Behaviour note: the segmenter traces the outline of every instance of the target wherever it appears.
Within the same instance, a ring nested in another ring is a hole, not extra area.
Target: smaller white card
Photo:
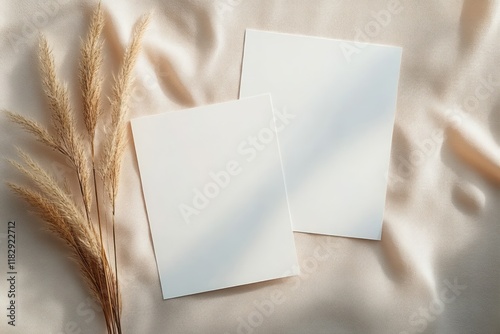
[[[173,298],[208,291],[294,275],[298,274],[297,260],[276,132],[276,128],[270,96],[261,95],[256,97],[135,119],[131,122],[143,189],[164,299]]]

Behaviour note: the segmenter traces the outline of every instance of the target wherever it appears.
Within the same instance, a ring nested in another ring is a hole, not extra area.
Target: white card
[[[297,260],[273,114],[270,95],[262,95],[256,97],[135,119],[131,122],[150,227],[153,240],[163,295],[165,299],[299,274]]]
[[[402,49],[398,47],[383,46],[328,39],[251,30],[247,30],[246,34],[240,91],[240,98],[271,92],[274,107],[285,118],[289,119],[289,124],[278,133],[294,231],[373,239],[380,239],[385,201],[392,135],[396,106],[398,81]]]

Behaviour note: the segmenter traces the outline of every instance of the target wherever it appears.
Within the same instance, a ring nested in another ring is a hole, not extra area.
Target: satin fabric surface
[[[247,28],[403,46],[403,54],[383,228],[381,242],[298,233],[294,233],[302,274],[297,278],[289,278],[163,301],[130,132],[120,187],[117,238],[119,271],[123,301],[123,333],[451,333],[500,333],[500,52],[500,2],[482,0],[400,1],[320,1],[182,0],[108,1],[102,2],[105,13],[105,91],[110,92],[112,73],[116,72],[134,22],[143,14],[154,9],[154,17],[144,39],[144,48],[135,71],[136,79],[132,95],[130,118],[235,99],[238,95],[245,32]],[[17,327],[6,325],[7,283],[3,277],[0,284],[0,333],[105,333],[104,321],[98,307],[92,302],[80,276],[64,245],[42,229],[43,224],[2,183],[0,193],[0,251],[2,272],[6,272],[7,220],[17,220]],[[45,0],[0,1],[0,107],[28,115],[48,125],[47,110],[38,75],[36,58],[37,36],[41,31],[52,45],[59,75],[67,82],[74,104],[79,105],[77,73],[80,38],[84,36],[95,1]],[[71,175],[67,166],[54,153],[48,153],[0,115],[1,156],[15,158],[15,144],[46,160],[46,166],[63,175]],[[2,179],[23,182],[4,159],[0,162]]]

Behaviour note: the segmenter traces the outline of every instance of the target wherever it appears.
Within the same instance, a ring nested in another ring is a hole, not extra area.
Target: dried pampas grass
[[[116,254],[115,226],[116,204],[122,159],[126,142],[126,120],[134,67],[140,51],[142,38],[150,19],[150,15],[140,18],[133,31],[131,42],[125,52],[119,73],[115,78],[112,91],[109,124],[103,125],[100,121],[103,110],[101,99],[103,79],[100,72],[103,59],[103,44],[101,36],[104,25],[103,12],[100,3],[93,12],[87,37],[82,43],[79,70],[79,80],[83,106],[83,127],[86,131],[80,131],[71,107],[67,88],[57,79],[54,60],[48,43],[44,36],[40,38],[38,55],[43,89],[47,98],[51,119],[50,129],[22,115],[6,111],[8,118],[33,136],[39,142],[62,155],[70,164],[79,187],[76,193],[71,192],[68,186],[61,186],[62,180],[57,180],[28,154],[19,150],[21,162],[11,161],[12,165],[25,175],[32,185],[27,186],[8,183],[13,192],[26,201],[46,223],[48,229],[62,240],[67,246],[93,296],[102,308],[108,333],[121,333],[121,306]],[[97,160],[97,152],[100,147],[96,141],[96,133],[101,125],[109,129],[104,135],[101,158]],[[103,227],[106,221],[103,217],[112,217],[112,236],[105,236]],[[113,248],[113,266],[109,261],[110,257],[107,239]],[[105,189],[105,197],[98,189]]]

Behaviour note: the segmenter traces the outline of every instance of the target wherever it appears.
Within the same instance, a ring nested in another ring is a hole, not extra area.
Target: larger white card
[[[298,274],[297,260],[283,176],[272,106],[269,94],[241,100],[172,112],[132,120],[132,127],[142,184],[164,299]]]
[[[247,30],[246,34],[240,91],[240,98],[265,93],[271,93],[274,106],[283,118],[289,120],[288,125],[278,133],[280,144],[294,230],[306,232],[372,239],[380,239],[383,218],[393,125],[394,121],[402,48],[251,30]]]

